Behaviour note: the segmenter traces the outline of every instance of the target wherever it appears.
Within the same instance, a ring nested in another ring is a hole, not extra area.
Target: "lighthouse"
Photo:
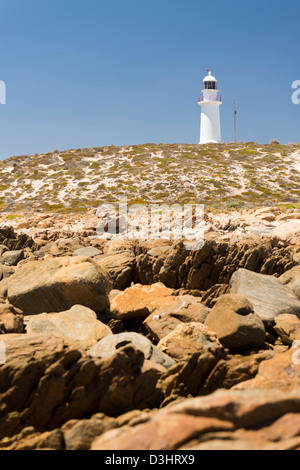
[[[218,95],[218,87],[216,78],[212,75],[210,70],[207,70],[208,74],[203,80],[203,87],[202,91],[203,97],[199,99],[198,103],[201,107],[200,141],[199,144],[213,143],[217,143],[221,141],[220,111],[220,106],[222,103],[221,99]]]

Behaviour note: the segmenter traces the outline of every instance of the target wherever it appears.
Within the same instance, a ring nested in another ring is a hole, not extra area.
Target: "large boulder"
[[[290,289],[286,286],[278,279],[272,276],[259,274],[242,268],[234,273],[230,281],[230,292],[233,294],[241,294],[246,296],[253,305],[255,313],[262,319],[266,327],[273,326],[276,317],[284,313],[294,314],[300,317],[300,302]]]
[[[73,347],[86,350],[90,348],[100,340],[108,335],[112,335],[110,328],[97,319],[97,315],[89,308],[79,305],[75,305],[71,309],[64,312],[48,313],[44,313],[31,316],[26,326],[27,333],[41,333],[46,332],[61,336],[67,346]]]
[[[152,344],[150,340],[140,334],[132,332],[125,332],[123,333],[117,334],[103,338],[89,350],[89,354],[93,357],[99,357],[104,359],[115,354],[120,347],[127,345],[131,345],[144,354],[145,359],[156,363],[168,368],[175,364],[175,361],[165,354]]]
[[[21,309],[25,315],[39,314],[45,312],[50,313],[54,312],[65,311],[77,304],[85,306],[93,310],[98,314],[109,307],[108,293],[111,288],[111,284],[107,274],[101,267],[90,258],[74,257],[61,257],[61,258],[42,260],[44,261],[32,261],[19,268],[12,276],[0,282],[0,297],[6,299],[16,307]]]
[[[244,295],[236,294],[226,294],[221,296],[209,314],[205,322],[205,326],[210,330],[214,332],[223,346],[234,352],[255,348],[259,348],[263,347],[266,338],[266,334],[263,322],[254,312],[253,306]]]
[[[157,283],[149,286],[145,286],[138,284],[136,284],[128,288],[112,300],[111,305],[111,313],[113,317],[120,320],[145,319],[156,308],[170,304],[170,298],[174,292],[173,289],[165,287],[165,285],[161,283]]]

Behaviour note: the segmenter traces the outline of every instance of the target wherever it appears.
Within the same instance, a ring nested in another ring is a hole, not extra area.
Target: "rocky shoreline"
[[[184,240],[129,240],[118,238],[103,241],[95,236],[98,222],[95,209],[85,215],[41,213],[13,216],[2,212],[0,220],[0,346],[6,357],[0,367],[0,449],[115,450],[163,450],[246,449],[287,450],[300,448],[300,212],[296,209],[265,207],[260,209],[205,213],[204,242],[202,247],[193,251],[188,249]]]

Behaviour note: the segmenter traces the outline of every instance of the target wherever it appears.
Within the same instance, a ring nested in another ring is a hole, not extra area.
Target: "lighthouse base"
[[[220,143],[220,141],[214,140],[204,140],[206,141],[201,141],[200,140],[199,145],[203,145],[211,143]]]

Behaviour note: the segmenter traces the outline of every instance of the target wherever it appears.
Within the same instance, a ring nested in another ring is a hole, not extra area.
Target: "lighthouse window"
[[[205,82],[205,89],[216,89],[216,85],[215,82]]]

